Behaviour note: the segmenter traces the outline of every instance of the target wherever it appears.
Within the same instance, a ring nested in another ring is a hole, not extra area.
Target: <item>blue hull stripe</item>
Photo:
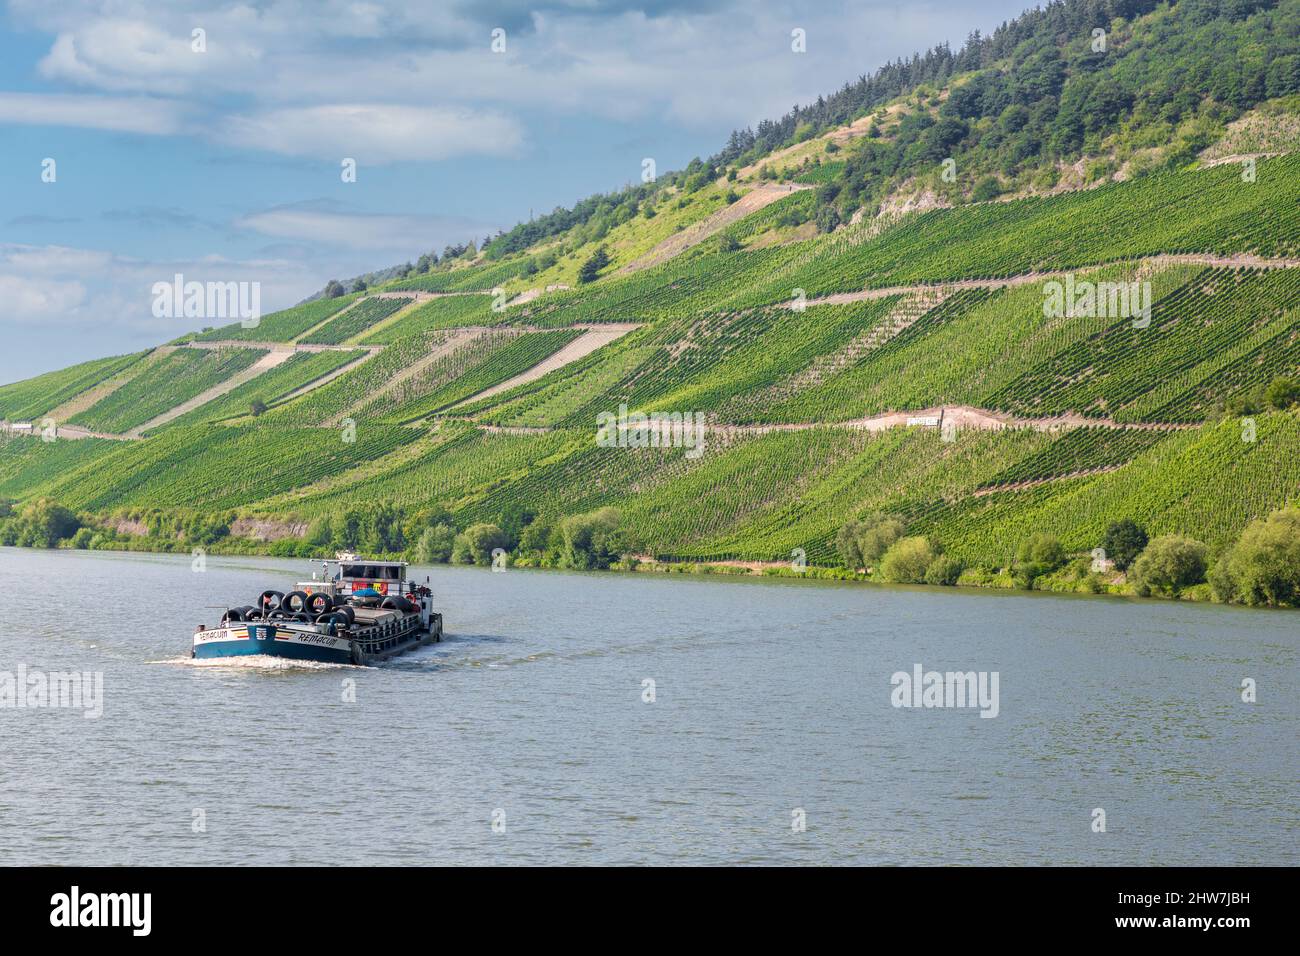
[[[195,645],[194,658],[213,658],[237,656],[263,655],[331,663],[351,663],[351,651],[267,638],[261,639],[250,638],[245,640],[218,641]]]

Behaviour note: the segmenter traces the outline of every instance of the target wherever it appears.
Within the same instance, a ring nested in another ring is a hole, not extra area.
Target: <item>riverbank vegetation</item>
[[[1151,537],[1131,518],[1109,524],[1099,547],[1088,553],[1070,553],[1053,534],[1036,532],[1024,539],[1006,562],[966,562],[948,553],[939,539],[911,533],[899,516],[876,514],[846,523],[836,536],[836,560],[824,566],[800,562],[661,561],[647,555],[616,507],[560,518],[540,517],[529,509],[514,505],[490,520],[461,525],[446,507],[411,511],[386,503],[315,520],[299,534],[263,541],[266,527],[236,513],[182,515],[158,510],[128,510],[107,517],[76,512],[45,497],[20,506],[0,501],[0,545],[45,548],[246,554],[315,558],[346,550],[426,564],[458,564],[479,566],[770,575],[897,584],[976,587],[1210,600],[1254,606],[1300,607],[1300,507],[1285,507],[1249,524],[1235,540],[1215,553],[1195,538],[1174,534]]]

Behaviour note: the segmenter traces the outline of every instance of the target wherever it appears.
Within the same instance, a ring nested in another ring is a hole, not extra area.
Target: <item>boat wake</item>
[[[209,658],[196,658],[188,656],[182,656],[144,662],[148,664],[158,664],[207,668],[267,670],[281,671],[306,670],[368,669],[350,664],[323,662],[266,655],[240,655],[236,656]]]

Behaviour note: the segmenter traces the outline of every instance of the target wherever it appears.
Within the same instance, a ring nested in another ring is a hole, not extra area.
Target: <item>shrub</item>
[[[844,566],[851,569],[868,566],[877,562],[888,549],[903,536],[906,527],[899,519],[877,514],[861,520],[853,520],[844,525],[837,534],[836,545],[837,551]]]
[[[627,547],[624,534],[621,529],[621,513],[616,509],[607,507],[587,514],[569,517],[561,522],[560,528],[563,544],[561,559],[563,566],[582,570],[605,569],[620,558]]]
[[[1144,529],[1131,519],[1124,519],[1117,522],[1113,522],[1107,526],[1101,545],[1107,557],[1112,560],[1116,569],[1123,571],[1128,569],[1136,558],[1148,544],[1148,536]]]
[[[456,535],[454,528],[447,524],[439,524],[425,529],[417,540],[414,551],[414,559],[421,563],[446,563],[450,561],[455,547]]]
[[[1032,535],[1021,544],[1018,553],[1018,563],[1040,565],[1047,571],[1055,570],[1065,563],[1066,553],[1059,539],[1052,535],[1040,532]]]
[[[452,559],[459,563],[471,563],[481,566],[491,565],[494,549],[508,549],[509,541],[508,535],[495,524],[485,523],[478,523],[468,527],[463,533],[455,538],[453,548]]]
[[[926,584],[933,585],[952,586],[956,584],[964,570],[964,565],[958,559],[945,555],[940,555],[934,559],[926,569],[924,580]]]
[[[10,519],[11,531],[4,543],[28,547],[53,548],[62,540],[75,534],[82,524],[74,513],[67,508],[48,498],[42,498],[30,503],[24,507],[16,518]]]
[[[881,574],[884,580],[893,583],[915,584],[925,582],[928,569],[937,556],[929,541],[924,536],[914,536],[900,539],[887,551],[881,561]]]
[[[976,202],[984,202],[992,200],[1001,194],[1003,188],[995,176],[985,176],[975,185],[972,195],[972,200]]]
[[[1300,606],[1300,508],[1288,507],[1271,513],[1267,518],[1254,521],[1244,529],[1239,539],[1218,562],[1210,576],[1210,582],[1217,597],[1221,600],[1253,605]]]
[[[1286,409],[1300,402],[1300,383],[1293,379],[1285,377],[1278,377],[1273,380],[1264,391],[1264,401],[1270,406],[1277,409]]]
[[[1145,596],[1154,593],[1177,594],[1182,588],[1205,581],[1207,550],[1203,543],[1181,535],[1167,535],[1152,540],[1134,562],[1128,575],[1138,594]]]

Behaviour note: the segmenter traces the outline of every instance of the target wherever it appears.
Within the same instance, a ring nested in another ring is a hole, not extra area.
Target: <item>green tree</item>
[[[886,552],[881,560],[881,574],[884,580],[893,583],[917,584],[925,582],[927,571],[938,555],[927,538],[919,535],[900,539]]]
[[[344,286],[338,280],[332,279],[327,284],[324,291],[324,295],[329,298],[337,298],[343,296],[346,292]]]
[[[1221,600],[1252,605],[1300,606],[1300,508],[1291,506],[1273,512],[1265,518],[1251,522],[1243,531],[1239,539],[1216,564],[1210,575],[1210,581],[1216,595]]]
[[[602,245],[595,252],[581,267],[578,274],[578,282],[585,284],[595,281],[599,276],[600,271],[608,266],[612,260]]]
[[[304,540],[316,550],[324,552],[333,544],[334,535],[330,519],[327,515],[315,520],[309,525]]]
[[[1065,563],[1066,553],[1059,539],[1052,535],[1040,532],[1032,535],[1022,543],[1018,549],[1015,562],[1012,569],[1014,579],[1017,586],[1026,589],[1031,589],[1036,578],[1042,575],[1050,573]]]
[[[952,586],[956,584],[964,569],[963,563],[959,560],[950,556],[941,554],[934,558],[925,571],[925,583],[932,585]]]
[[[421,563],[446,563],[451,560],[456,540],[456,533],[453,527],[447,524],[439,524],[424,529],[417,540],[414,550],[414,560]]]
[[[1154,593],[1177,594],[1181,589],[1204,581],[1207,567],[1207,549],[1203,543],[1181,535],[1168,535],[1153,539],[1133,563],[1128,576],[1138,594],[1145,596]]]
[[[17,544],[28,547],[53,548],[62,540],[75,534],[82,524],[72,511],[49,498],[41,498],[26,505],[18,515]]]
[[[453,552],[453,559],[459,563],[471,563],[481,566],[489,566],[492,562],[495,549],[509,550],[510,541],[505,532],[495,524],[481,522],[469,526],[466,530],[456,537]]]
[[[1066,561],[1066,552],[1059,539],[1047,533],[1037,532],[1032,535],[1020,545],[1017,556],[1020,563],[1030,563],[1042,566],[1048,572],[1060,567]]]
[[[836,547],[843,566],[853,569],[868,567],[879,561],[881,557],[905,532],[905,526],[899,519],[877,513],[859,520],[853,520],[845,524],[837,534]]]
[[[539,518],[528,524],[523,530],[520,536],[519,550],[525,553],[534,554],[545,559],[557,554],[561,545],[557,538],[555,526],[547,518]]]
[[[564,566],[577,569],[604,569],[620,558],[627,549],[627,542],[621,526],[621,514],[616,508],[606,507],[590,513],[566,518],[559,524],[562,543],[561,562]]]
[[[996,198],[1002,192],[1002,188],[997,178],[993,176],[985,176],[978,181],[972,193],[972,200],[976,202],[985,202]]]
[[[1148,544],[1148,536],[1144,529],[1134,521],[1128,518],[1108,524],[1103,537],[1101,546],[1109,559],[1113,561],[1115,568],[1122,571],[1127,570],[1136,558]]]

